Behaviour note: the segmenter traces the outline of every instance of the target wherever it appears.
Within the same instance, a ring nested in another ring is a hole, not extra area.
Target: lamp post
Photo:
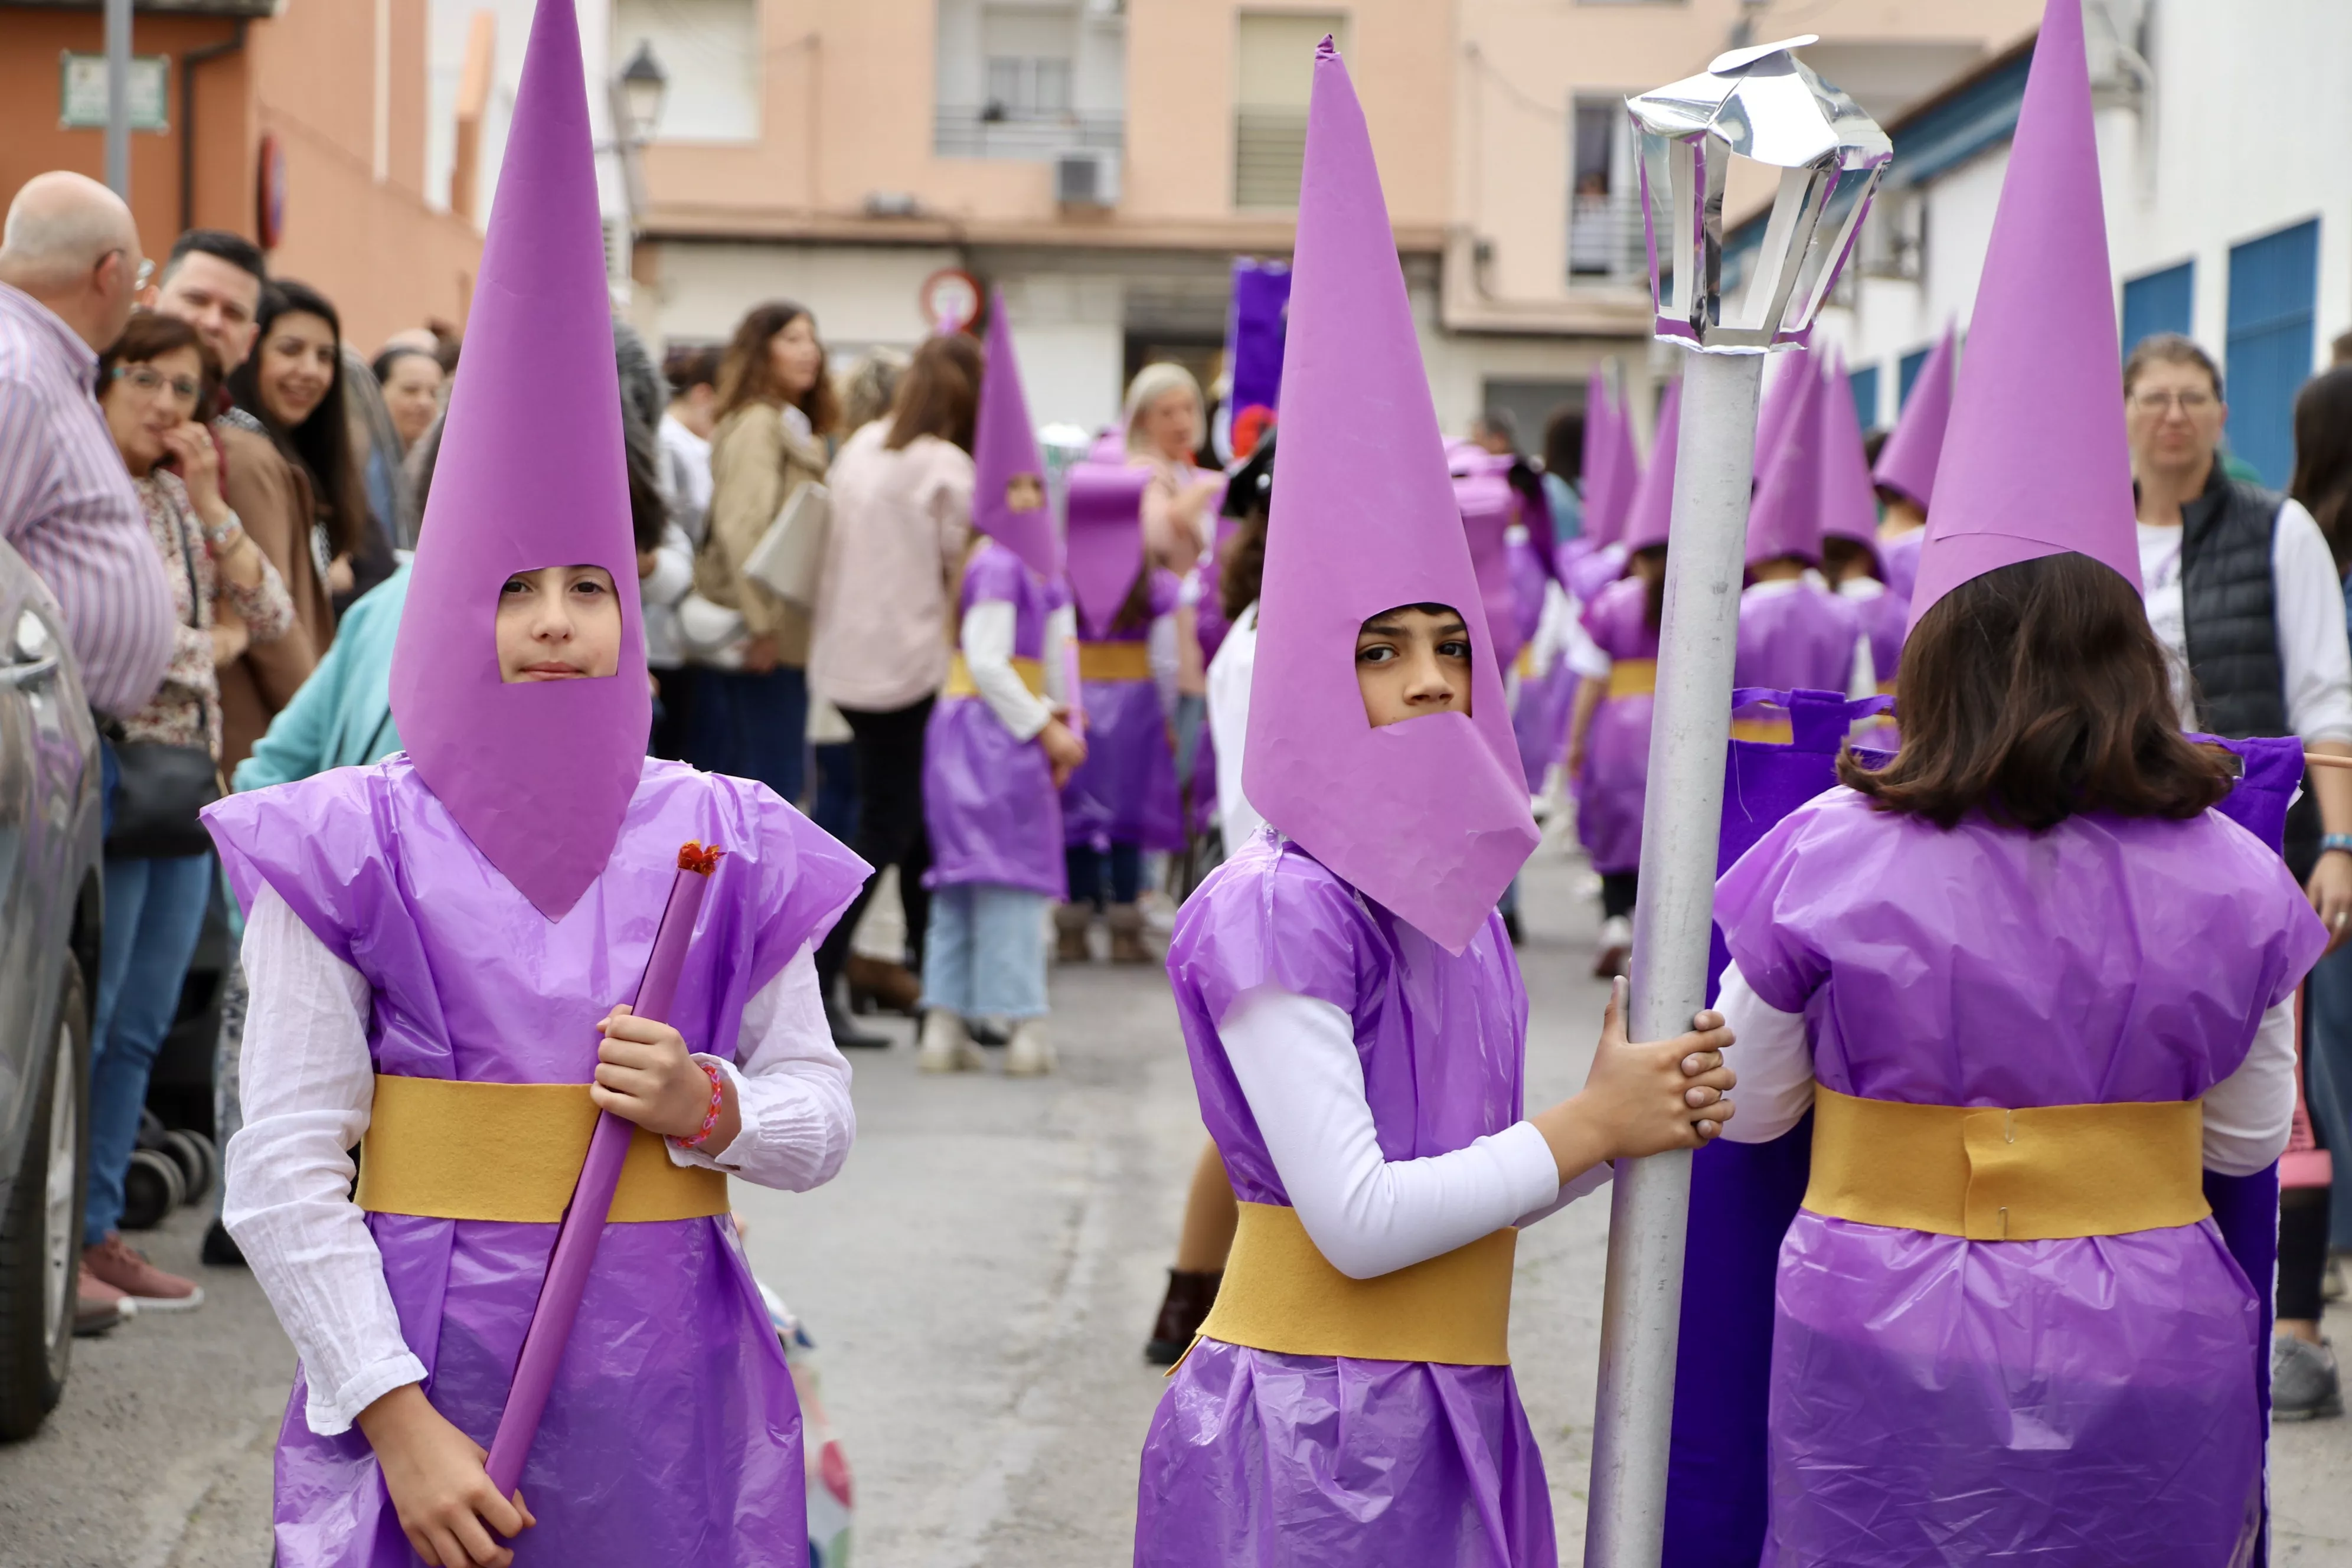
[[[634,251],[637,230],[648,204],[643,171],[642,150],[653,141],[667,97],[667,75],[647,40],[642,39],[624,68],[607,82],[608,104],[614,132],[614,142],[598,146],[597,151],[614,151],[620,160],[627,229],[625,279],[634,279]],[[626,279],[615,281],[615,289],[625,288]]]
[[[1680,1034],[1704,1003],[1736,634],[1763,354],[1805,341],[1846,257],[1892,146],[1847,95],[1823,83],[1790,52],[1815,40],[1806,37],[1724,53],[1704,73],[1627,100],[1640,148],[1640,185],[1657,336],[1693,350],[1685,369],[1633,955],[1631,1033],[1637,1040]],[[1685,1150],[1619,1163],[1612,1195],[1585,1554],[1586,1568],[1651,1568],[1660,1561],[1692,1155]],[[1726,258],[1722,206],[1735,159],[1777,172],[1778,188],[1759,244]]]

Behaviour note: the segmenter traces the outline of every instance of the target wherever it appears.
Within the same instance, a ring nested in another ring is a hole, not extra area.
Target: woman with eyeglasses
[[[171,661],[156,695],[123,723],[119,743],[200,748],[217,764],[223,749],[217,667],[286,634],[294,622],[293,603],[277,572],[223,500],[215,447],[197,411],[211,405],[218,365],[192,326],[174,317],[141,312],[99,360],[97,395],[111,436],[134,483],[173,593],[177,626]],[[202,1293],[194,1283],[156,1268],[116,1234],[152,1059],[172,1023],[208,901],[213,875],[211,855],[155,858],[127,854],[110,844],[104,865],[104,914],[93,1037],[89,1168],[80,1294],[84,1300],[117,1292],[151,1310],[197,1306]]]

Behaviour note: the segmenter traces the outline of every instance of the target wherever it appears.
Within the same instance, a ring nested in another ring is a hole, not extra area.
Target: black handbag
[[[208,745],[188,746],[122,740],[118,728],[110,739],[116,756],[118,775],[110,830],[104,841],[104,853],[110,858],[179,858],[209,852],[213,843],[197,816],[202,807],[223,797],[218,767]],[[191,591],[190,626],[202,629],[197,606],[201,593],[184,529],[180,545]],[[198,698],[200,731],[209,735],[208,703]]]

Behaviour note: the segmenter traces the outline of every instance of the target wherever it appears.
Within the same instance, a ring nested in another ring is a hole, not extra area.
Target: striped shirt
[[[88,700],[103,712],[124,717],[136,712],[157,691],[174,647],[171,591],[135,489],[92,393],[97,356],[64,321],[27,294],[0,282],[0,534],[23,556],[59,602]]]

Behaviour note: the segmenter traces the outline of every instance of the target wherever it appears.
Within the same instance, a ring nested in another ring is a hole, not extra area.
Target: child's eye
[[[1472,652],[1470,645],[1465,640],[1455,639],[1441,643],[1439,650],[1442,657],[1466,660],[1471,658]]]
[[[1360,661],[1377,664],[1392,660],[1396,656],[1396,649],[1382,643],[1360,649],[1358,655]]]
[[[511,577],[503,584],[501,595],[518,595],[528,594],[530,590],[530,584],[521,577]]]
[[[583,579],[573,584],[573,592],[593,595],[603,594],[605,590],[604,583],[594,579]]]

